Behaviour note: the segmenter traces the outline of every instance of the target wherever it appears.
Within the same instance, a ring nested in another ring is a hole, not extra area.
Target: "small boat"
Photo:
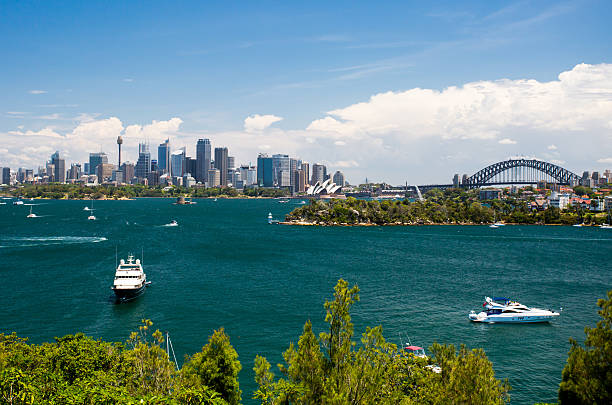
[[[603,224],[599,226],[601,227],[599,228],[606,229],[612,229],[612,226],[609,224]]]
[[[485,297],[485,301],[483,304],[485,311],[478,313],[471,311],[467,317],[473,322],[494,323],[527,323],[548,322],[561,314],[555,311],[536,308],[531,308],[510,299],[502,297],[494,297],[496,298]]]
[[[144,292],[146,287],[151,283],[146,281],[146,275],[143,270],[142,264],[139,259],[134,260],[134,256],[130,253],[127,260],[121,259],[116,271],[113,284],[111,288],[118,299],[122,301],[126,301],[135,298]]]
[[[19,200],[15,201],[14,200],[13,205],[23,205],[24,203],[23,201]]]
[[[166,226],[171,227],[178,226],[178,222],[176,220],[172,220],[171,222],[163,226]]]
[[[282,203],[287,203],[290,201],[287,199],[281,199],[277,202]]]
[[[90,208],[87,206],[86,206],[82,209],[85,211],[90,211]]]
[[[32,212],[32,208],[30,205],[30,212],[27,216],[26,218],[35,218],[38,216]]]
[[[505,223],[503,223],[499,221],[496,222],[492,225],[496,225],[494,226],[500,227],[505,226]]]
[[[88,217],[87,219],[89,220],[93,220],[92,221],[96,220],[96,218],[93,214],[89,216]]]
[[[582,227],[586,225],[583,223],[579,224],[575,224],[571,226],[575,227]]]
[[[417,346],[411,345],[407,345],[409,346],[404,347],[404,351],[409,355],[412,355],[417,358],[429,359],[429,358],[425,353],[425,352],[424,348]],[[432,371],[436,373],[441,373],[442,369],[438,366],[433,364],[432,364],[425,366],[425,367]]]
[[[489,224],[489,228],[498,228],[499,226],[495,224],[491,224],[490,226]]]

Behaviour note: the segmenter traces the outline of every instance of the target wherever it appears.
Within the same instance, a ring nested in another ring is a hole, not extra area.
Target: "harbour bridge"
[[[464,175],[462,179],[455,179],[454,184],[439,184],[419,185],[418,187],[422,193],[435,188],[441,189],[456,188],[468,188],[468,189],[499,185],[532,185],[543,181],[549,183],[555,183],[561,185],[568,185],[572,186],[578,184],[579,176],[572,172],[555,164],[535,159],[510,159],[492,164],[478,171],[469,177]],[[415,192],[417,186],[408,186],[408,190],[413,189]]]

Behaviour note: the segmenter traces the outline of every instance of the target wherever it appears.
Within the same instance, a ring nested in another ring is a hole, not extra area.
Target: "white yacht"
[[[530,308],[517,302],[511,300],[507,298],[496,298],[485,297],[485,302],[482,304],[485,310],[479,313],[471,311],[468,317],[471,321],[489,323],[525,323],[548,322],[557,317],[559,313],[549,310],[534,308]]]
[[[134,260],[134,256],[130,254],[127,260],[121,259],[116,271],[113,285],[111,288],[114,292],[117,298],[121,300],[129,300],[134,298],[143,293],[149,282],[146,281],[146,275],[143,270],[141,262],[139,259]]]
[[[32,208],[30,205],[30,212],[27,216],[27,218],[35,218],[38,216],[32,212]]]

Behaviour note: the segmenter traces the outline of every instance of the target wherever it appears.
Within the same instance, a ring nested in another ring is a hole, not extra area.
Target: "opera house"
[[[318,181],[307,189],[306,194],[308,196],[316,197],[321,198],[344,198],[344,195],[340,194],[335,194],[343,187],[335,184],[331,179],[327,179],[322,183]]]

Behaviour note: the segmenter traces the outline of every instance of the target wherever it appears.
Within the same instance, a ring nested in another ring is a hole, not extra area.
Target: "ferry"
[[[130,300],[138,296],[143,293],[146,287],[151,282],[147,282],[140,259],[134,260],[134,256],[130,253],[127,260],[121,259],[116,271],[113,285],[111,288],[118,299],[124,301]]]
[[[471,311],[467,317],[473,322],[492,323],[527,323],[548,322],[560,315],[560,313],[549,310],[528,307],[515,301],[502,297],[494,297],[496,298],[485,297],[485,302],[483,303],[484,311],[478,313]]]

